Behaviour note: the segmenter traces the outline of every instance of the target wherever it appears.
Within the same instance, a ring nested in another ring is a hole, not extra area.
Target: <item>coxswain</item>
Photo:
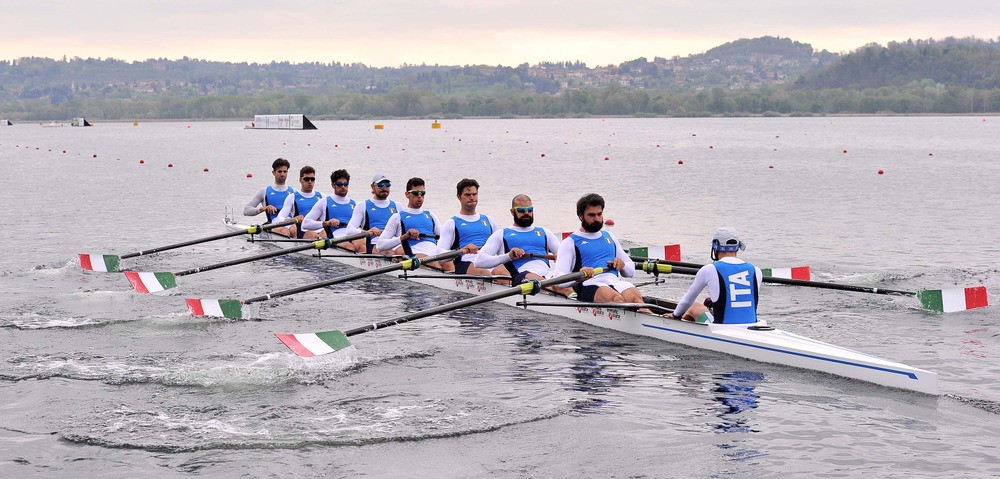
[[[703,323],[745,324],[757,322],[758,293],[763,280],[762,271],[757,267],[737,257],[738,252],[746,249],[736,229],[729,227],[721,227],[715,231],[711,245],[711,258],[714,262],[703,266],[698,271],[691,285],[672,313],[668,313],[668,317]],[[696,302],[697,297],[707,286],[709,294],[708,305]]]

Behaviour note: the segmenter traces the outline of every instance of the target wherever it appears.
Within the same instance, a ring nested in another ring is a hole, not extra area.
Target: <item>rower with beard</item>
[[[380,236],[390,217],[399,211],[395,202],[388,199],[391,188],[391,181],[385,174],[376,174],[371,182],[372,198],[365,201],[363,208],[355,208],[347,227],[349,234],[360,232],[366,232],[370,236],[365,240],[366,246],[366,253],[373,254],[392,254],[393,250],[381,251],[375,248],[375,238]]]
[[[424,180],[415,176],[407,181],[405,195],[407,199],[407,206],[402,208],[390,217],[376,243],[376,249],[385,252],[394,250],[394,254],[404,254],[408,256],[420,258],[438,254],[437,238],[440,233],[440,222],[434,214],[422,208],[427,191]],[[449,272],[454,271],[454,265],[450,262],[427,262],[427,266]]]
[[[555,259],[555,253],[560,245],[558,238],[548,228],[533,226],[534,217],[532,200],[527,195],[519,194],[512,199],[510,211],[513,217],[514,226],[495,231],[480,249],[475,261],[475,266],[479,268],[492,269],[501,266],[505,267],[513,279],[513,284],[519,284],[531,280],[542,280],[551,270],[550,260]],[[555,291],[567,296],[576,295],[570,288],[551,287]]]
[[[591,193],[580,198],[576,204],[578,218],[581,222],[581,228],[564,239],[558,250],[556,263],[549,277],[556,277],[578,271],[583,273],[588,279],[574,287],[580,301],[604,303],[613,302],[644,303],[642,295],[633,284],[620,278],[634,276],[635,266],[613,234],[602,230],[605,201],[599,194]],[[610,263],[611,270],[594,275],[594,268],[608,268]],[[649,309],[643,308],[639,312],[650,313]]]
[[[307,239],[328,238],[339,238],[351,233],[348,224],[356,208],[356,201],[348,197],[350,180],[350,175],[345,169],[337,169],[331,175],[331,183],[334,193],[323,200],[318,201],[304,218],[302,224],[303,229],[308,231],[303,236]],[[336,244],[340,247],[352,251],[360,252],[365,250],[365,242],[362,238],[349,242],[343,242]]]
[[[305,233],[305,228],[300,227],[304,217],[323,196],[322,194],[314,190],[316,179],[315,169],[310,166],[303,166],[300,170],[300,174],[299,178],[301,189],[286,197],[283,207],[276,217],[276,221],[280,222],[290,218],[295,218],[299,225],[292,225],[288,227],[289,233],[287,235],[302,239]]]
[[[485,243],[492,233],[499,229],[493,219],[486,215],[477,213],[479,185],[475,179],[463,178],[456,186],[457,192],[456,196],[461,205],[459,214],[448,219],[441,228],[441,236],[439,244],[443,251],[464,247],[471,252],[455,260],[455,273],[460,274],[508,276],[506,268],[497,266],[491,270],[477,267],[473,264],[476,258],[476,254]]]

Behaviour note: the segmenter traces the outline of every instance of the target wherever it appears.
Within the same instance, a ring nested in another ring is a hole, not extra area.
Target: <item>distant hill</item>
[[[839,88],[856,90],[892,86],[898,87],[925,80],[944,85],[984,89],[1000,88],[1000,42],[992,40],[986,41],[973,38],[956,39],[949,38],[942,40],[914,40],[890,43],[884,47],[877,44],[867,45],[843,57],[828,68],[811,73],[795,82],[797,88],[817,89]]]

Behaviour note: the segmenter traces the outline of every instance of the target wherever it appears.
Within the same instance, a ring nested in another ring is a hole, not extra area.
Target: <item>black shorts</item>
[[[514,277],[512,281],[512,285],[518,285],[527,281],[526,276],[531,273],[528,271],[522,271],[517,273]]]
[[[590,285],[588,286],[578,285],[573,288],[577,293],[577,297],[578,301],[585,302],[593,302],[597,292],[602,285]]]
[[[473,264],[470,262],[463,261],[460,259],[454,259],[455,273],[458,274],[466,274],[469,268]]]

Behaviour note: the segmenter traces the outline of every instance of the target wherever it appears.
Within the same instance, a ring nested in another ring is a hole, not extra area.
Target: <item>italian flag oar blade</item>
[[[782,268],[762,268],[763,277],[771,277],[801,280],[807,281],[811,279],[811,272],[809,266],[800,266],[802,267]]]
[[[979,287],[956,288],[937,290],[931,290],[919,291],[916,294],[924,308],[946,313],[984,307],[989,306],[988,293],[985,286],[977,286]]]
[[[351,345],[346,335],[341,331],[325,331],[327,332],[292,334],[286,333],[274,333],[276,337],[298,356],[306,357],[310,357],[327,354],[333,352],[343,349]]]
[[[124,273],[136,292],[143,293],[154,293],[159,292],[176,287],[176,278],[173,272],[126,272]]]
[[[120,257],[116,255],[82,254],[78,254],[81,268],[85,270],[104,272],[119,272]]]
[[[209,299],[187,298],[186,303],[190,311],[193,316],[203,316],[222,317],[232,319],[242,319],[242,303],[240,300],[228,299]]]

